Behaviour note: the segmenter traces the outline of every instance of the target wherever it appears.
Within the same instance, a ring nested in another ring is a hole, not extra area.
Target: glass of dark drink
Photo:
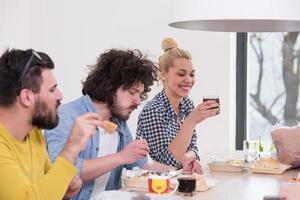
[[[177,191],[180,195],[187,196],[193,196],[196,190],[196,180],[195,176],[191,173],[187,173],[189,174],[182,174],[182,175],[178,177],[178,187]]]
[[[220,105],[220,103],[219,96],[213,95],[208,95],[203,97],[203,102],[208,101],[214,101]],[[212,107],[214,108],[210,108],[210,109],[214,109],[219,107]]]

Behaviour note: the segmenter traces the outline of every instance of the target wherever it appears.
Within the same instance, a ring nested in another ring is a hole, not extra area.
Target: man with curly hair
[[[83,185],[79,194],[72,199],[83,200],[95,197],[100,191],[118,189],[122,186],[120,180],[123,168],[130,169],[136,166],[146,169],[165,171],[171,169],[171,167],[155,162],[147,162],[147,156],[149,149],[147,142],[143,139],[139,140],[133,140],[126,122],[130,115],[140,104],[146,98],[151,86],[158,78],[156,66],[149,60],[138,50],[119,50],[113,49],[107,51],[100,55],[96,64],[90,67],[90,71],[87,78],[83,83],[83,96],[76,100],[61,106],[59,113],[60,120],[58,126],[54,129],[46,131],[45,134],[48,146],[48,151],[52,160],[54,160],[61,150],[69,134],[72,124],[77,116],[89,112],[93,112],[98,113],[102,119],[117,124],[118,128],[111,133],[99,127],[96,133],[87,144],[86,149],[80,153],[76,163],[80,176],[83,181]]]

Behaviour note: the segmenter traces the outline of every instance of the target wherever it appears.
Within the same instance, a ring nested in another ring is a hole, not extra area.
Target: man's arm
[[[133,163],[138,160],[143,158],[148,154],[149,150],[149,148],[147,144],[144,140],[134,140],[125,147],[122,151],[102,157],[96,158],[97,159],[85,160],[83,161],[81,173],[81,177],[83,181],[84,182],[92,180],[121,165],[129,164]]]

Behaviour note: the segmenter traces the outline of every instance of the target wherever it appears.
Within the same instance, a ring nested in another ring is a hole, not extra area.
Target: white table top
[[[141,192],[113,191],[107,191],[99,198],[97,200],[101,199],[118,200],[120,199],[125,200],[263,200],[264,195],[278,195],[279,187],[281,182],[286,181],[293,178],[297,176],[299,170],[288,170],[282,175],[253,174],[246,171],[241,173],[237,172],[236,173],[228,172],[209,172],[205,173],[205,177],[216,179],[218,180],[218,183],[209,190],[205,192],[198,192],[192,197],[184,197],[177,195],[173,195],[168,197],[164,196],[153,195]]]
[[[204,173],[204,177],[218,180],[218,182],[209,190],[205,192],[198,192],[192,197],[183,197],[175,195],[168,197],[154,197],[148,194],[144,196],[144,193],[138,192],[133,192],[120,194],[123,200],[127,194],[126,199],[140,200],[161,199],[169,199],[176,200],[185,199],[189,200],[193,199],[208,200],[263,200],[264,195],[278,195],[280,183],[291,179],[297,177],[299,169],[295,170],[287,170],[284,174],[280,175],[259,174],[251,173],[247,171],[241,172],[212,172],[209,170],[207,165],[203,163],[207,163],[208,159],[204,160],[202,164]],[[234,154],[238,153],[239,155],[234,155],[230,154],[227,158],[231,157],[240,158],[241,152],[235,152]],[[106,198],[109,199],[115,199],[113,198]]]
[[[192,198],[184,198],[186,199],[217,200],[262,200],[265,195],[278,195],[279,188],[280,186],[280,182],[286,181],[295,177],[297,177],[299,170],[288,170],[282,175],[253,174],[246,171],[241,173],[219,172],[208,172],[205,177],[213,178],[218,180],[217,184],[209,190],[205,192],[199,192]]]

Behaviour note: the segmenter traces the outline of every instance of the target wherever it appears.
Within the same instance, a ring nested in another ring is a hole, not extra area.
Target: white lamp
[[[173,8],[171,10],[171,21],[169,25],[177,28],[197,30],[208,31],[240,32],[295,32],[300,31],[300,0],[173,0],[172,3]]]

